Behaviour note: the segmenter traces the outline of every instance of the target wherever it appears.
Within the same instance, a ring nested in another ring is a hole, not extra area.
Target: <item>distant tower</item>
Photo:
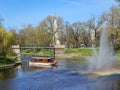
[[[56,57],[60,56],[60,54],[64,52],[65,46],[66,45],[61,45],[58,37],[57,23],[56,13],[55,12],[54,21],[54,28],[53,26],[54,34],[54,38],[53,42],[54,40],[55,52],[55,56],[58,56]]]
[[[57,22],[56,15],[55,13],[54,20],[54,34],[55,32],[54,39],[54,44],[56,45],[60,45],[60,42],[58,38],[57,27]]]

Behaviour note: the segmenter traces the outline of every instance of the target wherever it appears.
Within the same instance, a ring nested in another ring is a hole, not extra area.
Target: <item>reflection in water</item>
[[[0,70],[0,79],[4,80],[7,79],[16,77],[16,75],[14,71],[14,69],[2,69],[4,70]]]
[[[120,76],[118,75],[105,76],[103,77],[95,76],[88,74],[81,74],[71,73],[72,71],[76,71],[79,69],[59,69],[54,70],[50,69],[52,70],[44,70],[35,72],[28,75],[26,75],[21,78],[14,79],[6,81],[0,88],[0,90],[115,90],[120,90]],[[9,86],[9,88],[4,86],[6,86],[6,84],[7,82],[7,86]]]
[[[106,80],[102,81],[99,81],[95,83],[90,83],[87,85],[87,89],[92,90],[120,90],[120,80],[112,80],[104,81]]]
[[[86,70],[88,66],[85,60],[73,59],[59,59],[58,62],[58,66],[54,67],[41,67],[29,66],[28,60],[29,62],[30,58],[28,57],[26,57],[21,60],[23,60],[22,65],[13,69],[1,70],[0,71],[0,90],[120,90],[120,75],[115,74],[117,75],[106,76],[102,77],[89,74],[75,73],[80,71],[82,72]]]
[[[86,82],[82,83],[84,82],[81,83],[81,81],[79,81],[79,85],[74,86],[72,87],[68,87],[64,89],[67,90],[120,90],[120,76],[118,79],[116,76],[108,76],[106,80],[106,77],[96,78],[92,78],[90,81],[89,79],[87,83],[87,80],[83,80]],[[114,77],[114,79],[112,78]]]
[[[88,65],[86,64],[89,63],[85,60],[77,59],[60,59],[58,60],[59,64],[58,62],[58,68],[76,68],[87,69]]]
[[[56,66],[47,67],[45,66],[46,67],[40,66],[30,66],[31,69],[35,70],[39,70],[42,69],[40,70],[51,69],[56,69],[58,67]]]

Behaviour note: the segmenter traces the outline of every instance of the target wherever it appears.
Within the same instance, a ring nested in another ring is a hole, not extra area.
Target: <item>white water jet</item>
[[[100,46],[99,51],[98,53],[94,47],[93,52],[93,56],[87,60],[89,60],[89,66],[88,67],[90,71],[93,70],[104,70],[113,68],[113,64],[114,62],[113,63],[114,58],[113,53],[113,49],[112,45],[109,41],[107,33],[107,31],[108,30],[104,29],[102,31],[100,42]]]

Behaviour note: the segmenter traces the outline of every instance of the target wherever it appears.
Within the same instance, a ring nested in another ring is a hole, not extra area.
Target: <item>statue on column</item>
[[[54,21],[54,34],[55,32],[54,37],[54,44],[56,45],[60,45],[60,42],[58,38],[57,27],[57,21],[56,16],[55,14]]]

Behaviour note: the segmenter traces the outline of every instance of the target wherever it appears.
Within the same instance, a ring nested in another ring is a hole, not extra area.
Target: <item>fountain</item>
[[[108,30],[104,29],[103,28],[100,41],[100,45],[99,52],[97,52],[97,51],[94,47],[93,50],[93,55],[89,60],[89,65],[90,63],[89,68],[90,70],[94,70],[107,69],[113,68],[113,62],[114,58],[113,53],[112,45],[109,45],[112,43],[109,43],[107,32],[107,31]]]
[[[26,67],[24,62],[24,65],[23,63],[21,69],[13,69],[16,71],[12,71],[17,75],[13,75],[17,77],[18,78],[9,77],[9,79],[4,81],[0,80],[0,90],[29,90],[27,89],[34,90],[40,90],[38,89],[45,90],[58,90],[56,89],[63,90],[114,90],[120,90],[120,75],[116,75],[119,74],[120,74],[120,70],[114,68],[114,59],[112,47],[108,40],[107,32],[105,28],[102,33],[99,53],[94,49],[93,57],[89,58],[89,71],[88,71],[83,67],[86,64],[81,63],[79,64],[79,62],[76,60],[78,64],[76,64],[76,66],[80,65],[80,64],[83,65],[82,67],[78,68],[72,68],[75,66],[71,66],[71,62],[68,60],[66,60],[65,65],[66,63],[65,67],[61,64],[62,66],[60,67],[58,66],[59,69],[53,69],[51,68],[47,70],[34,71],[35,67],[34,69],[29,67],[27,63],[27,66]],[[6,77],[10,76],[8,75],[11,71],[8,72],[0,73],[2,75],[6,74],[5,75]],[[67,64],[68,62],[68,66],[67,68]],[[83,59],[82,61],[84,61]]]
[[[114,60],[113,49],[112,45],[109,40],[108,38],[107,31],[105,28],[103,28],[100,41],[100,45],[99,52],[97,52],[97,51],[94,47],[93,50],[93,55],[92,57],[88,59],[89,63],[88,70],[89,68],[89,72],[90,72],[101,75],[108,75],[117,73],[117,75],[120,71],[120,70],[114,68]]]

